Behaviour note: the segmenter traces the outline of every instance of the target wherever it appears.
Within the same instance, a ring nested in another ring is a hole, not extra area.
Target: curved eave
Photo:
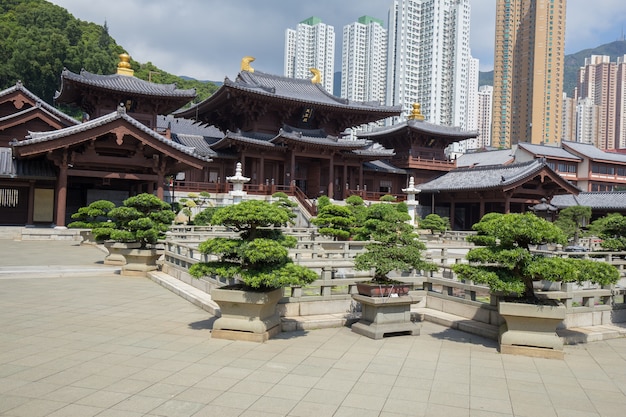
[[[268,148],[276,150],[280,150],[280,147],[278,147],[274,144],[269,141],[251,138],[239,135],[234,135],[229,132],[221,139],[214,143],[210,148],[214,150],[219,149],[225,149],[235,145],[253,146],[267,149]]]
[[[279,143],[300,145],[304,145],[312,147],[333,148],[344,150],[356,150],[370,145],[372,142],[363,140],[359,141],[346,140],[331,138],[317,138],[283,133],[270,141],[273,143]]]
[[[515,189],[529,180],[543,173],[566,192],[572,194],[578,194],[581,190],[560,176],[542,161],[534,160],[523,164],[502,166],[492,166],[480,168],[463,168],[452,171],[440,177],[419,186],[423,193],[454,192],[487,191],[493,190],[508,191]],[[472,181],[475,177],[488,182],[482,185],[479,180]]]
[[[194,149],[185,146],[172,141],[153,131],[141,123],[137,121],[123,112],[117,111],[81,124],[54,131],[46,132],[30,132],[26,139],[21,141],[13,142],[11,144],[15,154],[20,156],[37,154],[37,150],[43,148],[46,143],[51,143],[46,149],[55,149],[55,141],[60,141],[69,137],[93,130],[98,129],[99,134],[105,133],[102,128],[120,119],[127,124],[131,131],[134,129],[139,134],[135,137],[141,141],[141,134],[146,135],[149,141],[155,142],[148,145],[158,151],[166,154],[170,154],[174,157],[194,167],[199,168],[203,168],[203,163],[212,161],[212,159],[197,154]],[[63,147],[76,144],[79,142],[70,144],[59,143],[57,147]],[[81,141],[91,140],[93,138],[88,138]]]
[[[370,138],[374,140],[394,134],[403,133],[410,133],[414,132],[449,138],[457,140],[464,140],[478,137],[478,131],[464,131],[456,128],[445,126],[441,126],[421,121],[406,121],[401,123],[387,127],[380,128],[370,132],[359,133],[358,137],[363,137]]]

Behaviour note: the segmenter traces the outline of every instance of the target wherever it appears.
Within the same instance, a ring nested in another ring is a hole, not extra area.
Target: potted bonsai
[[[108,212],[116,207],[113,202],[106,200],[95,200],[87,206],[79,208],[77,212],[71,215],[71,217],[74,221],[70,222],[66,227],[70,228],[85,229],[80,232],[84,240],[80,243],[91,244],[103,241],[95,238],[92,232],[92,229],[97,228],[105,228],[109,226],[108,221]]]
[[[425,271],[438,269],[435,265],[422,259],[422,253],[426,248],[408,222],[410,218],[405,202],[397,204],[375,204],[368,207],[363,227],[357,230],[356,238],[372,241],[365,246],[366,252],[355,256],[355,269],[360,270],[372,270],[374,275],[371,281],[357,284],[358,294],[353,294],[353,299],[362,304],[362,319],[352,327],[353,331],[374,338],[379,338],[389,333],[402,333],[419,334],[419,325],[410,321],[410,305],[418,302],[420,298],[409,294],[409,285],[389,278],[388,274],[392,271],[420,270]]]
[[[122,274],[129,275],[145,275],[146,272],[157,269],[157,261],[162,251],[157,246],[158,241],[164,237],[175,216],[169,204],[161,200],[153,194],[143,193],[124,200],[123,205],[110,210],[108,214],[111,222],[100,226],[93,229],[94,236],[98,239],[107,239],[109,243],[108,248],[112,256],[107,263],[116,263],[122,265]]]
[[[239,235],[234,238],[219,237],[208,239],[200,244],[199,249],[202,253],[211,256],[213,260],[194,264],[189,271],[191,275],[197,278],[204,276],[217,276],[231,281],[231,285],[211,290],[211,297],[220,306],[221,316],[213,324],[212,337],[237,340],[263,341],[280,332],[280,317],[276,307],[283,294],[283,287],[293,285],[300,286],[312,282],[318,278],[317,274],[307,268],[294,264],[288,254],[288,248],[296,245],[296,238],[284,235],[279,227],[286,226],[291,220],[291,211],[279,201],[273,203],[257,200],[249,200],[217,210],[211,220],[211,224],[229,226]]]
[[[559,282],[591,282],[605,285],[616,283],[620,276],[616,268],[607,263],[585,259],[550,257],[531,254],[529,247],[535,245],[566,242],[566,236],[556,225],[529,212],[522,214],[507,214],[489,213],[472,227],[478,233],[466,239],[480,246],[470,250],[467,255],[468,264],[457,264],[453,268],[460,278],[486,284],[498,299],[499,314],[505,319],[500,330],[500,344],[502,353],[515,353],[547,357],[562,357],[563,342],[556,334],[556,328],[566,316],[565,308],[560,302],[551,299],[549,292],[536,291],[534,283],[540,280]]]

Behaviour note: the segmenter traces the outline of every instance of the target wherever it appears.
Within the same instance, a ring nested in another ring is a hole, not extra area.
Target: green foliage
[[[424,219],[419,222],[419,228],[422,229],[431,231],[431,234],[444,232],[450,229],[450,220],[446,217],[442,217],[437,214],[428,214]]]
[[[358,234],[364,240],[374,240],[366,246],[367,251],[355,256],[355,269],[360,270],[375,269],[375,281],[386,281],[388,273],[394,270],[435,270],[436,266],[423,260],[421,255],[422,251],[426,249],[425,245],[418,240],[418,236],[411,225],[407,223],[410,217],[403,206],[388,204],[373,204],[367,208],[366,219]]]
[[[187,217],[187,222],[191,224],[198,224],[195,220],[194,211],[193,209],[200,210],[206,205],[210,204],[210,193],[204,191],[199,193],[188,193],[186,198],[181,198],[180,201],[181,208],[178,210],[182,213]],[[204,221],[202,217],[200,221]],[[205,222],[204,224],[209,224]]]
[[[297,217],[293,210],[298,204],[292,201],[291,201],[286,193],[282,192],[277,192],[272,195],[272,197],[277,200],[273,202],[273,204],[286,210],[290,217],[290,224],[293,224],[293,220]]]
[[[108,220],[108,214],[115,206],[115,204],[107,200],[97,200],[84,207],[79,208],[77,212],[72,214],[71,218],[75,220],[67,225],[68,228],[87,228],[92,229],[99,226]]]
[[[318,216],[312,219],[311,222],[315,225],[319,227],[319,233],[337,240],[346,240],[351,236],[351,231],[355,224],[356,218],[349,207],[332,204],[328,204],[323,206],[318,212]]]
[[[530,213],[518,214],[509,214],[489,213],[472,227],[478,234],[467,238],[473,243],[484,246],[471,249],[466,257],[470,264],[457,264],[452,268],[461,278],[488,285],[493,293],[515,294],[536,300],[533,287],[533,281],[540,280],[571,282],[590,282],[604,284],[615,283],[619,278],[619,273],[616,268],[603,262],[570,258],[546,257],[531,254],[529,246],[550,243],[566,243],[566,237],[562,230],[555,225]]]
[[[140,242],[143,247],[152,244],[165,237],[165,233],[175,216],[169,204],[162,201],[153,194],[144,193],[125,199],[122,206],[111,209],[108,213],[111,222],[92,229],[96,239],[102,238],[114,240],[120,242]]]
[[[213,216],[218,209],[217,207],[207,207],[200,212],[194,217],[193,221],[194,225],[197,225],[202,226],[211,224],[211,223]]]
[[[618,213],[612,213],[594,221],[590,226],[590,232],[604,240],[601,243],[602,248],[606,250],[617,251],[622,251],[626,250],[626,217],[625,217]]]
[[[213,216],[212,223],[231,227],[240,232],[239,238],[212,238],[200,244],[199,249],[202,253],[212,255],[219,258],[215,261],[197,263],[190,268],[190,274],[195,277],[215,275],[225,278],[236,278],[250,288],[256,289],[275,288],[292,285],[301,285],[309,283],[317,279],[317,274],[307,268],[294,264],[289,256],[287,248],[296,245],[296,238],[284,236],[280,229],[264,229],[272,226],[276,228],[287,225],[290,221],[291,208],[284,205],[257,200],[249,200],[238,204],[219,209]]]
[[[321,195],[317,200],[317,204],[318,212],[326,206],[332,204],[332,203],[329,197],[324,195]]]
[[[54,94],[58,87],[59,77],[64,67],[77,74],[82,69],[97,74],[114,74],[119,60],[119,55],[125,51],[109,34],[106,21],[102,26],[76,19],[63,8],[43,0],[22,0],[20,1],[3,1],[0,5],[0,90],[12,86],[19,80],[32,92],[52,105]],[[131,61],[136,77],[146,80],[150,79],[154,82],[167,84],[175,83],[178,88],[186,89],[195,88],[197,93],[196,103],[209,96],[218,88],[212,83],[183,79],[167,73],[150,64],[141,64]]]
[[[397,198],[395,196],[387,194],[388,195],[385,195],[381,196],[379,200],[382,202],[395,202]]]
[[[575,244],[577,244],[581,229],[583,224],[587,224],[591,218],[592,212],[591,207],[585,206],[571,206],[560,211],[558,218],[554,223],[567,235],[568,239],[573,239]]]

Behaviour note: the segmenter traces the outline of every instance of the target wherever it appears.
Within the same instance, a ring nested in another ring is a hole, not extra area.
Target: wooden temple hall
[[[480,182],[474,182],[472,170],[465,170],[462,190],[435,189],[428,184],[456,171],[456,161],[447,158],[445,150],[451,143],[475,137],[478,133],[426,123],[417,104],[405,121],[355,134],[353,129],[401,116],[399,108],[368,102],[355,102],[331,95],[322,88],[319,71],[312,70],[313,77],[305,81],[255,71],[250,65],[254,58],[244,57],[240,73],[233,82],[228,77],[214,94],[198,104],[186,107],[195,97],[195,91],[144,81],[134,77],[127,54],[121,54],[117,74],[100,75],[82,71],[78,74],[65,70],[61,73],[60,88],[54,98],[55,103],[77,107],[85,114],[81,122],[74,120],[34,95],[18,82],[15,86],[0,92],[0,224],[65,226],[78,208],[98,199],[106,199],[119,203],[129,196],[148,191],[169,202],[175,192],[204,191],[214,194],[229,192],[232,185],[226,179],[234,175],[237,163],[241,163],[248,193],[270,194],[280,190],[298,197],[304,207],[314,209],[311,201],[323,194],[339,201],[354,193],[373,201],[388,193],[403,199],[411,176],[416,186],[431,194],[421,206],[421,215],[434,212],[450,216],[458,197],[463,200],[454,216],[457,228],[465,227],[487,208],[510,209],[506,202],[514,201],[523,209],[558,194],[567,194],[578,191],[545,167],[517,175],[515,183],[489,184],[488,190],[480,190]],[[542,185],[538,193],[527,192],[538,184]]]

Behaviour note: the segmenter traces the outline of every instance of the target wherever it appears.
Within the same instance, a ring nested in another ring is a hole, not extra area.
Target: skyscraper
[[[311,78],[310,68],[315,68],[321,72],[322,84],[329,93],[333,92],[335,38],[334,27],[324,24],[318,17],[311,17],[297,24],[296,29],[286,29],[285,36],[285,50],[284,75],[288,77],[303,79]]]
[[[344,26],[343,31],[341,87],[341,97],[358,101],[372,101],[384,103],[385,99],[387,43],[387,31],[383,26],[383,21],[369,16],[362,16],[354,23]]]
[[[427,121],[443,125],[466,127],[467,107],[467,88],[470,52],[469,44],[470,22],[470,7],[469,0],[394,0],[389,12],[387,72],[387,105],[401,105],[406,116],[410,113],[411,105],[418,102]]]
[[[616,62],[611,62],[610,56],[591,55],[591,57],[585,59],[585,65],[580,68],[577,91],[580,99],[589,99],[594,105],[598,106],[598,128],[593,144],[600,149],[609,150],[620,148],[626,148],[626,56],[618,57]]]
[[[566,8],[566,0],[497,0],[495,40],[493,112],[492,146],[507,147],[520,142],[555,145],[560,143],[561,133],[563,70]]]

